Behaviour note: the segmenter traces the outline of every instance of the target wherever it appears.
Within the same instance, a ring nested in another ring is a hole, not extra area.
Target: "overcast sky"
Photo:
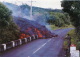
[[[62,0],[32,0],[33,1],[34,1],[33,3],[33,7],[34,6],[45,8],[60,9],[61,9],[61,2]],[[20,4],[25,3],[29,5],[30,5],[30,2],[31,0],[5,0],[0,0],[2,2],[3,1],[13,3],[20,5]]]

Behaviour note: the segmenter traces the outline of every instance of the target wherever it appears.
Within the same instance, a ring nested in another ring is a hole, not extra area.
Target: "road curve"
[[[0,54],[1,57],[63,57],[63,55],[60,55],[60,51],[61,52],[64,40],[62,39],[64,39],[66,35],[71,29],[58,29],[60,30],[51,31],[54,32],[59,35],[58,37],[46,39],[41,39],[35,40],[29,43],[27,43],[23,45],[13,48],[4,52]]]

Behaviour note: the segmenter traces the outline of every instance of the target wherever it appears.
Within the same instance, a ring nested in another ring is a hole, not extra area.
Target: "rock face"
[[[48,38],[53,36],[53,34],[44,26],[37,23],[39,22],[32,21],[24,18],[18,17],[13,17],[13,21],[19,26],[21,33],[22,33],[20,37],[23,38],[34,35],[38,35],[38,37],[43,38]]]

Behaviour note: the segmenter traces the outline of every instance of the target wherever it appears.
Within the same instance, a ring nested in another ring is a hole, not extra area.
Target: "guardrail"
[[[20,39],[6,43],[7,44],[1,44],[0,47],[0,52],[2,52],[11,48],[24,44],[32,41],[38,39],[38,35],[33,35],[33,36],[26,38]]]

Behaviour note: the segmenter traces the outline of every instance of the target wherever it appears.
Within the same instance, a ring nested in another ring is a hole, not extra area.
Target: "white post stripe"
[[[35,39],[35,35],[33,35],[34,40]]]
[[[6,44],[2,44],[4,47],[4,52],[6,49]]]
[[[25,39],[25,42],[27,42],[27,38],[23,38]]]
[[[15,47],[15,43],[16,42],[12,41],[11,40],[13,47]]]
[[[30,36],[30,40],[31,42],[31,38]]]
[[[19,38],[20,44],[21,46],[22,43],[21,38],[20,40]]]

